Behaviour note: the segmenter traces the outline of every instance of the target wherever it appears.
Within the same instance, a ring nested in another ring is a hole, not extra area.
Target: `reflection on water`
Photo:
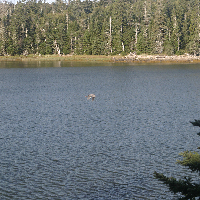
[[[6,67],[12,63],[14,68],[0,68],[0,75],[0,124],[0,193],[1,199],[153,199],[175,199],[176,196],[169,192],[168,188],[153,178],[153,174],[155,170],[169,176],[182,177],[188,172],[183,167],[176,164],[179,152],[186,150],[195,150],[199,142],[198,136],[194,133],[199,132],[188,121],[199,118],[200,82],[200,70],[197,65],[135,66],[116,66],[112,65],[101,67],[86,67],[82,62],[82,66],[71,67],[65,62],[41,62],[42,68],[35,68],[34,62],[23,64],[19,62],[12,62],[3,65]],[[96,99],[92,102],[84,97],[90,93],[95,93]]]
[[[81,62],[63,61],[39,61],[41,60],[35,61],[30,61],[26,60],[28,61],[1,61],[0,66],[0,68],[33,68],[50,67],[86,67],[103,66],[115,66],[128,65],[124,63],[118,64],[120,63],[107,63],[87,62]]]

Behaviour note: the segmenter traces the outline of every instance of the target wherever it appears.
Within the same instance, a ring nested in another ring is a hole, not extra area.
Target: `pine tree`
[[[194,200],[197,196],[199,200],[200,198],[200,184],[199,182],[197,183],[193,181],[190,177],[185,177],[185,179],[181,180],[183,179],[177,180],[176,178],[172,177],[167,177],[164,175],[160,173],[154,172],[154,177],[161,181],[165,184],[168,185],[170,190],[175,193],[180,193],[185,197],[179,198],[183,200],[189,200],[187,199]],[[200,172],[200,154],[197,152],[186,151],[179,154],[183,156],[183,160],[180,161],[179,159],[178,164],[182,164],[180,165],[187,167],[194,172]],[[199,126],[200,128],[200,120],[196,120],[194,122],[190,122],[194,125],[192,126]],[[196,148],[199,149],[200,149],[200,147]],[[197,134],[200,135],[200,133]]]
[[[148,1],[144,1],[142,6],[143,10],[143,16],[140,25],[140,30],[138,34],[137,40],[137,44],[136,44],[138,52],[141,53],[146,53],[148,54],[152,52],[152,46],[150,38],[150,34],[149,29],[150,29],[151,13],[151,1],[149,0]]]
[[[159,54],[163,53],[164,49],[164,40],[166,32],[166,15],[164,11],[164,1],[162,0],[157,0],[155,4],[154,17],[151,23],[151,30],[155,30],[153,31],[151,31],[152,51],[152,53],[155,54]]]

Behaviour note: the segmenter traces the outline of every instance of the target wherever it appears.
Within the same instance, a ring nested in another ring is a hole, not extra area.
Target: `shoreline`
[[[149,64],[154,64],[158,63],[169,64],[175,63],[179,64],[184,63],[200,63],[200,56],[186,55],[178,55],[180,56],[175,55],[171,56],[159,55],[138,55],[131,53],[129,55],[125,56],[117,55],[113,56],[97,55],[61,55],[63,56],[55,55],[38,55],[18,56],[0,56],[0,61],[60,61],[81,62],[111,62],[116,63],[120,62],[142,64],[148,63]]]
[[[161,55],[138,55],[131,53],[129,55],[125,56],[124,57],[119,59],[115,59],[117,63],[118,62],[126,62],[143,63],[167,63],[171,64],[174,63],[200,63],[200,56],[186,55],[188,54],[182,55],[178,55],[180,56],[175,55],[171,56]]]

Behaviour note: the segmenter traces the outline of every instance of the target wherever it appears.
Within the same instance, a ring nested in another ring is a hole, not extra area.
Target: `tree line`
[[[200,29],[199,0],[97,0],[86,0],[82,1],[78,0],[70,0],[66,1],[58,0],[51,4],[44,1],[28,0],[23,0],[15,4],[7,2],[0,3],[0,55],[16,55],[39,54],[43,55],[48,54],[69,54],[104,55],[127,54],[131,52],[136,52],[139,54],[164,54],[169,55],[189,53],[190,54],[198,55],[200,50]]]

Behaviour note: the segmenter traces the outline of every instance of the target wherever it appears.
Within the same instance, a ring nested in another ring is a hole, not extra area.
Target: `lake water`
[[[200,140],[196,133],[200,131],[198,127],[194,127],[188,122],[200,118],[200,66],[196,64],[188,65],[161,65],[101,64],[76,64],[64,62],[1,62],[0,75],[0,193],[0,199],[18,199],[22,200],[33,199],[89,200],[158,199],[170,200],[178,198],[169,191],[167,187],[153,177],[153,171],[161,172],[166,175],[180,178],[189,174],[186,168],[176,164],[176,160],[182,158],[177,154],[186,150],[197,150]],[[95,101],[88,100],[85,96],[93,92],[96,96]]]

